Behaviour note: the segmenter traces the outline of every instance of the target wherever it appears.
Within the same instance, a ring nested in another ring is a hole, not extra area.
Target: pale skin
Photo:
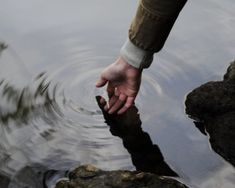
[[[109,102],[105,105],[104,109],[110,114],[116,113],[118,114],[122,114],[128,110],[134,103],[136,97],[139,91],[141,80],[142,70],[134,67],[130,65],[121,57],[119,57],[115,62],[104,69],[96,83],[96,87],[102,87],[106,85],[107,83],[107,91],[109,98]],[[100,103],[104,103],[105,101],[101,99]]]

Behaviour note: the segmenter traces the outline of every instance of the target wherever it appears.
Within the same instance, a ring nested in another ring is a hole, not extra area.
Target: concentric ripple
[[[77,47],[77,39],[72,40],[68,38],[64,37],[57,45],[64,54],[59,66],[55,66],[49,71],[43,72],[35,76],[27,75],[27,82],[24,82],[21,87],[17,84],[19,79],[14,81],[10,79],[1,81],[0,91],[4,94],[1,101],[2,103],[5,97],[7,102],[1,105],[1,143],[0,145],[2,153],[0,153],[1,160],[1,171],[12,175],[18,172],[25,173],[29,169],[24,167],[27,165],[31,168],[38,165],[42,173],[52,170],[63,171],[76,166],[79,164],[91,163],[106,169],[128,169],[132,168],[128,152],[124,149],[121,141],[119,138],[112,136],[95,99],[96,95],[105,95],[105,89],[96,89],[95,82],[104,67],[113,60],[108,57],[100,57],[92,55],[92,51],[89,47],[81,48]],[[6,69],[11,69],[11,66],[7,66],[7,61],[13,57],[11,53],[1,59],[6,65]],[[16,182],[11,182],[13,187],[22,187]],[[70,45],[69,51],[64,49],[66,45]],[[10,109],[8,101],[12,101],[12,106]],[[14,58],[13,64],[17,64],[17,59]],[[53,49],[55,44],[52,40],[51,46]],[[14,96],[8,91],[13,90]],[[58,43],[56,36],[55,38],[56,43]],[[14,72],[17,72],[16,65]],[[26,74],[22,74],[23,79]],[[102,61],[102,66],[99,65]],[[46,50],[53,50],[49,48]]]

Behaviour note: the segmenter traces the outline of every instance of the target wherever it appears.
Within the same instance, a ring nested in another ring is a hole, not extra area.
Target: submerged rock
[[[226,73],[224,76],[224,80],[220,81],[213,82],[209,82],[203,85],[189,93],[186,99],[186,113],[196,120],[195,123],[196,125],[202,133],[206,134],[208,133],[210,137],[210,142],[213,149],[225,159],[235,166],[235,60],[228,68]]]
[[[69,180],[62,180],[56,184],[56,188],[115,188],[159,188],[186,188],[186,186],[179,182],[173,179],[159,176],[154,174],[142,172],[132,171],[124,171],[120,170],[114,171],[104,171],[90,165],[86,165],[78,167],[69,174]]]
[[[62,178],[62,177],[66,176],[67,172],[68,171],[60,170],[55,170],[48,168],[48,167],[38,163],[33,163],[31,164],[23,167],[13,175],[5,175],[0,174],[0,188],[50,188],[55,185],[58,179]]]

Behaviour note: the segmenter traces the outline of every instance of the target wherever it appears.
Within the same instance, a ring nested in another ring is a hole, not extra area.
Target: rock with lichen
[[[104,171],[95,167],[91,165],[85,165],[77,168],[71,172],[70,172],[68,180],[61,180],[56,184],[56,188],[157,188],[155,187],[164,188],[186,188],[185,185],[173,179],[166,177],[158,176],[154,174],[150,173],[141,172],[135,171],[125,171],[121,170],[113,171]]]
[[[197,88],[187,95],[186,102],[186,113],[190,115],[195,120],[195,124],[203,134],[209,134],[210,138],[210,142],[213,149],[225,159],[235,166],[235,103],[235,60],[228,68],[223,80],[221,81],[209,82]]]

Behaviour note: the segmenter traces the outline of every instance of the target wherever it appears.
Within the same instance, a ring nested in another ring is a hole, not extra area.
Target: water
[[[6,43],[8,47],[0,53],[0,91],[1,95],[0,106],[0,135],[0,173],[12,178],[8,188],[34,187],[43,187],[46,183],[49,188],[70,169],[80,164],[91,163],[101,168],[110,170],[119,169],[135,169],[131,161],[130,155],[124,147],[120,138],[112,135],[96,102],[95,95],[105,94],[104,90],[94,88],[95,82],[103,68],[115,60],[126,37],[129,24],[138,3],[131,1],[98,0],[92,1],[38,0],[6,1],[0,0],[0,40]],[[142,87],[136,101],[142,123],[142,128],[150,135],[152,142],[158,145],[168,165],[180,176],[180,180],[193,187],[217,188],[222,187],[231,188],[235,186],[234,178],[235,174],[234,168],[211,149],[207,137],[201,134],[184,112],[184,97],[191,90],[208,81],[221,79],[230,61],[234,60],[235,38],[234,32],[235,14],[235,3],[231,0],[189,1],[177,21],[163,50],[157,55],[150,69],[144,71]]]

